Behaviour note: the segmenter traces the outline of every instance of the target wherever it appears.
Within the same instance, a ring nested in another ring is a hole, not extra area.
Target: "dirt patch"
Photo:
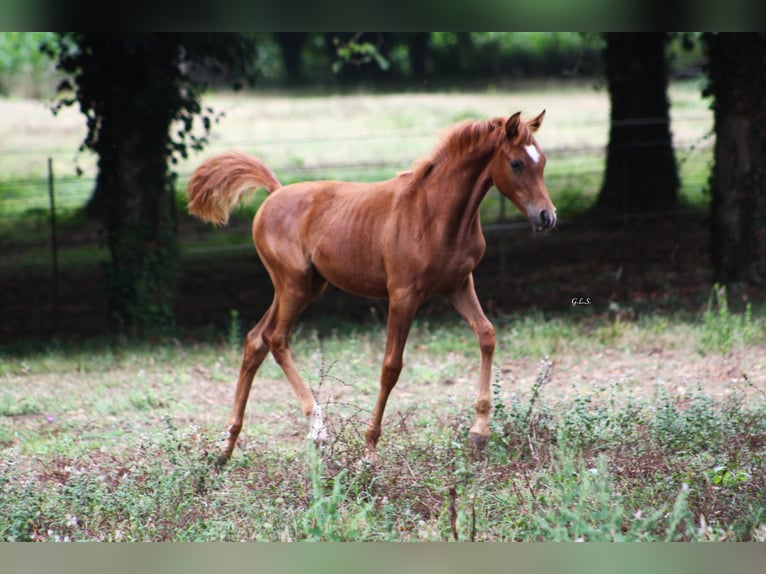
[[[594,404],[623,403],[628,400],[651,401],[665,396],[681,404],[701,390],[710,398],[723,401],[736,393],[755,396],[766,392],[766,361],[756,348],[744,348],[724,356],[691,355],[688,349],[636,354],[632,351],[609,351],[586,357],[565,355],[554,358],[549,380],[541,391],[541,402],[551,405],[562,403],[566,409],[576,396],[588,396]],[[417,381],[412,378],[412,364],[405,365],[400,381],[391,395],[386,415],[384,433],[396,432],[396,427],[406,427],[423,418],[436,418],[448,426],[460,412],[471,416],[477,388],[478,360],[475,371],[458,378],[435,381]],[[309,431],[309,423],[300,411],[299,404],[286,378],[257,378],[252,389],[240,442],[244,449],[252,441],[265,435],[281,444],[299,444]],[[338,436],[345,426],[352,425],[351,432],[362,433],[369,419],[377,390],[377,380],[368,380],[366,392],[359,392],[337,381],[328,381],[315,390],[328,418],[332,436]],[[230,381],[212,381],[203,375],[198,376],[178,393],[200,408],[193,422],[219,428],[223,437],[225,423],[234,398],[236,376],[232,368]],[[505,361],[501,355],[495,359],[496,380],[500,383],[499,398],[508,405],[514,396],[528,401],[540,371],[540,359],[535,357]]]

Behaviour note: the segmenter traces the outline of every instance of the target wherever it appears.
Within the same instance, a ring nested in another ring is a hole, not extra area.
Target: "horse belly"
[[[306,263],[311,265],[325,280],[343,290],[356,295],[379,298],[388,296],[385,271],[380,247],[384,224],[381,214],[388,211],[388,194],[369,193],[370,184],[348,184],[327,181],[296,184],[281,189],[267,198],[257,215],[255,220],[263,220],[262,227],[274,227],[270,234],[285,250],[284,243],[293,243]]]
[[[384,298],[388,296],[385,272],[379,259],[353,247],[352,242],[340,243],[331,251],[318,246],[312,254],[311,260],[314,267],[325,280],[346,292],[360,296],[376,298]]]

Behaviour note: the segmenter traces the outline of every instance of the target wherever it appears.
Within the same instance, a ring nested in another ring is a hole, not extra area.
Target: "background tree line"
[[[703,66],[715,115],[716,153],[711,182],[713,232],[711,240],[715,279],[730,284],[748,282],[761,286],[766,267],[766,166],[764,158],[766,104],[762,69],[766,56],[766,33],[701,34],[641,33],[586,34],[456,33],[327,33],[253,34],[60,33],[36,38],[64,78],[59,85],[60,105],[78,105],[87,119],[88,134],[83,144],[99,156],[98,184],[91,205],[92,216],[102,220],[112,260],[106,272],[110,316],[122,331],[143,334],[171,329],[177,260],[172,165],[176,158],[202,146],[216,116],[201,105],[201,95],[212,86],[240,86],[256,83],[288,85],[338,85],[401,86],[418,90],[456,79],[498,83],[521,76],[586,77],[605,80],[611,99],[610,133],[605,175],[596,210],[627,214],[653,210],[673,211],[677,206],[678,174],[673,150],[667,91],[670,74]],[[7,46],[22,45],[26,38],[2,35]],[[202,137],[193,127],[202,123]]]
[[[387,32],[383,33],[309,32],[241,33],[242,39],[252,46],[252,61],[248,62],[257,86],[279,88],[294,87],[333,88],[420,89],[458,87],[474,82],[509,83],[527,78],[577,78],[602,80],[604,69],[603,51],[606,36],[596,33],[556,32],[514,32]],[[15,92],[37,97],[51,88],[52,82],[45,79],[49,75],[54,64],[39,48],[41,43],[55,42],[55,33],[7,33],[0,33],[0,96]],[[673,36],[666,49],[670,73],[679,76],[694,76],[702,73],[704,55],[700,43],[684,44],[679,36]],[[207,79],[215,86],[226,87],[226,78],[213,74]],[[207,75],[206,70],[198,70],[199,75]]]

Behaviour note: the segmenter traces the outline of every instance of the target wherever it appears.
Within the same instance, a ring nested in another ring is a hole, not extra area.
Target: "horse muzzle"
[[[530,220],[532,226],[535,231],[539,232],[551,229],[556,226],[557,219],[555,210],[544,210],[546,209],[540,211],[538,215],[533,219]]]

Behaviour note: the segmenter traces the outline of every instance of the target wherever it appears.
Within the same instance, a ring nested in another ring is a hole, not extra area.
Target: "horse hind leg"
[[[316,442],[325,442],[328,436],[321,409],[318,403],[300,375],[294,363],[289,346],[290,329],[300,313],[323,293],[328,283],[315,271],[311,276],[302,277],[300,281],[293,281],[289,286],[279,289],[275,298],[277,304],[273,327],[264,337],[276,361],[280,366],[300,401],[301,409],[305,416],[311,419],[311,425],[307,438]]]
[[[253,380],[259,368],[269,351],[268,345],[264,339],[264,333],[274,316],[274,303],[268,311],[248,334],[245,341],[245,348],[236,389],[234,405],[226,426],[226,445],[219,459],[220,466],[229,460],[235,447],[237,439],[242,428],[245,411]]]

